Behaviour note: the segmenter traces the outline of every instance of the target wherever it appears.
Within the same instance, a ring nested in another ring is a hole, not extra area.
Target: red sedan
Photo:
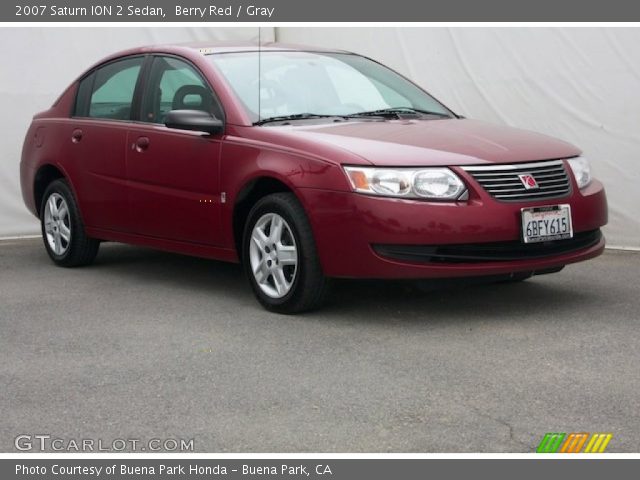
[[[488,276],[512,280],[559,271],[564,265],[595,257],[603,251],[604,239],[599,228],[608,222],[604,187],[590,175],[589,163],[573,145],[542,135],[460,117],[413,83],[373,60],[346,52],[282,46],[193,46],[144,47],[115,54],[94,65],[69,86],[51,108],[35,116],[26,136],[21,163],[22,192],[27,207],[40,218],[45,248],[56,265],[71,267],[92,263],[102,241],[117,241],[210,258],[243,263],[256,296],[267,309],[287,313],[317,308],[325,295],[329,277],[405,279]]]

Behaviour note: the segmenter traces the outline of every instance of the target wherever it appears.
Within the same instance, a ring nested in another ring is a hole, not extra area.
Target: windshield
[[[453,116],[452,112],[419,88],[391,70],[373,61],[353,54],[287,51],[248,52],[212,54],[208,57],[220,70],[244,106],[254,124],[266,118],[312,114],[341,116],[390,109],[412,109],[444,116]]]

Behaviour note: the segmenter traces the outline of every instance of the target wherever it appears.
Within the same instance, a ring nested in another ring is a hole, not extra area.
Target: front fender
[[[300,195],[300,189],[311,188],[328,190],[351,191],[346,176],[340,165],[313,156],[290,150],[275,147],[239,137],[227,136],[223,142],[220,169],[220,191],[225,193],[225,204],[221,210],[222,222],[225,232],[233,232],[233,210],[239,196],[245,187],[260,178],[272,178],[287,186],[300,200],[305,210],[310,211],[303,195]],[[228,234],[225,240],[226,246],[233,247],[234,241],[232,234]]]

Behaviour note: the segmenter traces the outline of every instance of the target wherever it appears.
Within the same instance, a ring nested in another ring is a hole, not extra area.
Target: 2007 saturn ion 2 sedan
[[[599,228],[608,222],[604,187],[591,177],[589,164],[576,147],[547,136],[460,117],[406,78],[374,61],[352,53],[272,44],[261,47],[243,45],[146,47],[118,53],[97,63],[71,84],[50,109],[36,115],[26,135],[21,162],[21,186],[26,205],[41,221],[44,245],[53,262],[66,268],[92,263],[102,241],[123,242],[243,264],[257,298],[267,309],[285,313],[301,312],[321,305],[329,278],[417,279],[486,276],[515,281],[537,274],[557,272],[567,264],[592,258],[603,252],[604,240]]]

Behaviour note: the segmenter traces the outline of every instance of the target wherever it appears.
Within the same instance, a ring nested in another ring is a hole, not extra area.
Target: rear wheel
[[[73,193],[65,180],[56,180],[47,187],[44,193],[41,208],[41,227],[45,248],[51,259],[59,266],[68,267],[87,265],[93,262],[99,249],[99,241],[91,238],[86,235],[81,217]]]
[[[525,281],[533,276],[533,272],[515,272],[517,273],[512,273],[499,278],[498,283],[516,283]]]
[[[242,255],[244,267],[256,297],[265,308],[272,311],[289,314],[311,310],[320,306],[325,297],[327,286],[327,281],[322,272],[309,222],[303,208],[294,195],[290,193],[276,193],[265,197],[258,201],[249,214],[244,230]]]

